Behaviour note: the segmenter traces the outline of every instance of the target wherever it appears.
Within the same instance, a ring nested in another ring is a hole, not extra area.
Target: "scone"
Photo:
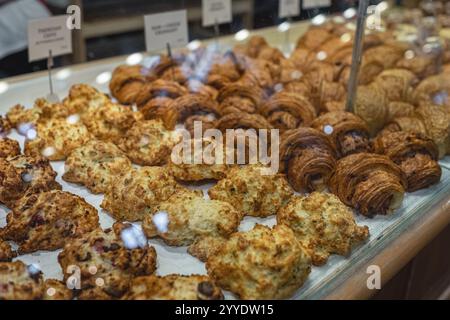
[[[0,115],[0,138],[5,136],[10,132],[11,128],[11,124],[8,119]]]
[[[15,202],[24,195],[46,191],[55,189],[60,191],[61,187],[55,180],[57,174],[52,168],[48,160],[41,157],[29,157],[21,155],[15,157],[6,159],[0,158],[0,202],[11,208],[13,208]]]
[[[0,239],[0,262],[7,262],[12,260],[16,255],[15,251],[14,253],[10,245],[6,242]]]
[[[181,187],[170,174],[166,168],[160,167],[143,167],[128,171],[122,176],[116,178],[113,182],[110,189],[106,193],[103,201],[101,207],[110,213],[112,217],[118,220],[136,221],[141,220],[148,214],[154,211],[159,203],[167,199],[176,192],[182,192],[184,188]]]
[[[17,202],[12,212],[8,213],[6,218],[7,224],[4,228],[0,229],[0,237],[17,242],[19,246],[18,252],[23,254],[33,252],[39,250],[55,250],[63,247],[66,242],[73,238],[78,237],[97,228],[99,224],[97,210],[78,196],[65,192],[57,190],[52,190],[36,194],[26,195]]]
[[[63,104],[70,110],[76,110],[77,113],[81,115],[90,109],[95,109],[109,103],[111,103],[111,99],[105,94],[101,92],[95,88],[89,85],[85,84],[75,84],[70,88],[68,96],[63,100]]]
[[[58,260],[64,274],[64,281],[67,281],[73,274],[71,265],[79,268],[80,276],[80,284],[81,290],[87,290],[98,287],[102,291],[112,298],[120,298],[128,288],[131,279],[137,276],[150,275],[156,270],[156,252],[154,248],[147,245],[146,239],[136,239],[135,226],[116,223],[113,228],[104,230],[98,229],[84,235],[67,243],[62,251],[58,256]]]
[[[94,135],[98,139],[118,143],[120,139],[124,137],[127,130],[132,127],[136,120],[133,111],[128,107],[110,102],[94,108],[90,108],[80,117],[90,133]]]
[[[137,121],[120,141],[118,145],[134,163],[141,165],[146,165],[150,166],[157,165],[162,165],[166,163],[172,151],[172,148],[179,142],[179,135],[174,131],[170,131],[166,129],[163,123],[160,119]]]
[[[219,287],[216,286],[209,277],[201,275],[184,275],[172,274],[163,277],[154,275],[134,278],[131,283],[129,291],[124,295],[123,300],[223,300],[223,295]]]
[[[105,193],[109,188],[115,178],[132,169],[132,165],[130,160],[126,156],[114,143],[92,140],[76,149],[70,154],[65,163],[65,172],[62,177],[65,181],[84,185],[92,192],[96,194],[101,193]]]
[[[20,155],[21,152],[19,144],[16,140],[14,140],[7,138],[2,138],[0,134],[0,158],[4,158],[13,157]]]
[[[64,160],[75,149],[87,143],[92,138],[85,125],[78,120],[74,122],[69,119],[51,119],[42,123],[40,121],[36,126],[36,130],[37,134],[35,139],[26,140],[24,154],[31,156],[43,156],[53,161]]]
[[[161,237],[166,244],[174,246],[183,246],[192,244],[196,240],[203,237],[227,237],[232,233],[237,231],[242,215],[229,203],[217,200],[210,200],[204,199],[202,195],[182,196],[184,195],[175,194],[166,201],[162,202],[154,213],[145,216],[142,227],[148,238]]]
[[[183,140],[183,148],[172,153],[168,165],[170,171],[177,180],[190,182],[194,182],[206,180],[218,180],[222,179],[226,176],[226,172],[230,166],[226,162],[227,149],[225,147],[220,155],[219,144],[216,143],[209,139],[192,139],[185,142]],[[197,155],[195,150],[199,150],[198,155]],[[196,161],[197,159],[201,161]]]
[[[277,214],[277,220],[278,224],[283,224],[292,229],[298,240],[306,250],[311,257],[314,265],[322,265],[326,262],[330,254],[349,255],[353,246],[358,244],[367,239],[369,235],[369,230],[367,226],[358,226],[354,220],[352,211],[346,206],[334,195],[325,193],[314,192],[309,195],[303,196],[294,196],[290,202],[279,210]]]
[[[283,225],[277,225],[272,228],[257,224],[253,229],[247,232],[236,232],[223,244],[215,255],[211,255],[206,264],[208,275],[221,287],[236,294],[241,299],[278,299],[289,298],[303,284],[311,270],[311,259],[301,244],[297,240],[292,230]]]
[[[284,174],[268,175],[261,175],[261,166],[249,165],[248,166],[231,168],[227,173],[226,178],[222,179],[213,187],[208,192],[211,199],[226,201],[233,205],[236,209],[247,215],[261,217],[266,217],[270,215],[276,214],[278,209],[286,204],[293,193],[286,180]]]
[[[26,265],[21,261],[19,260],[14,262],[0,262],[0,300],[68,300],[72,299],[72,291],[65,286],[61,281],[53,279],[48,279],[44,282],[42,272],[33,265]]]

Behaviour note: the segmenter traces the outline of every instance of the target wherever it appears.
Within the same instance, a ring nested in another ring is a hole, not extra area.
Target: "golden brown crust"
[[[387,121],[388,117],[388,100],[385,92],[383,88],[374,82],[373,84],[366,86],[359,86],[357,92],[357,96],[354,107],[354,113],[367,122],[371,136],[375,135],[378,131],[382,129]]]
[[[76,84],[71,87],[68,96],[63,100],[63,104],[67,109],[71,110],[71,114],[77,114],[81,115],[85,112],[90,109],[95,109],[106,104],[112,103],[109,97],[95,88],[89,85],[85,84]]]
[[[300,192],[305,191],[321,190],[325,188],[328,180],[336,165],[336,152],[334,146],[325,134],[313,128],[298,128],[298,129],[286,131],[281,137],[280,152],[280,169],[286,172],[287,178],[293,189]]]
[[[12,127],[12,126],[8,119],[0,115],[0,138],[1,138],[7,135],[10,131]]]
[[[312,122],[312,127],[328,135],[338,153],[338,157],[343,157],[350,154],[361,152],[369,152],[371,149],[369,138],[369,130],[367,124],[359,117],[351,113],[343,111],[337,111],[333,112],[325,113]]]
[[[141,276],[153,274],[156,269],[156,252],[154,248],[148,245],[146,239],[136,239],[142,235],[137,227],[127,224],[116,223],[112,229],[101,230],[97,229],[67,243],[62,251],[58,256],[58,261],[63,271],[65,282],[74,274],[70,266],[78,266],[80,273],[80,285],[82,291],[97,287],[106,294],[112,298],[120,298],[128,289],[131,279],[137,276]]]
[[[136,103],[138,108],[142,108],[152,99],[159,97],[166,97],[170,98],[175,99],[187,93],[187,89],[176,82],[167,80],[158,79],[150,83],[148,83],[143,87],[139,93],[136,98]]]
[[[449,107],[450,105],[449,99],[447,98],[450,92],[450,73],[442,73],[440,74],[431,76],[423,80],[419,84],[415,89],[414,94],[414,100],[417,105],[443,104]]]
[[[418,81],[417,77],[411,72],[407,70],[403,69],[389,69],[382,72],[376,77],[375,81],[386,93],[387,98],[391,101],[402,101],[406,102],[411,101],[414,88]]]
[[[432,185],[439,182],[441,175],[441,169],[437,161],[439,155],[437,146],[432,140],[419,133],[400,131],[380,135],[375,139],[374,144],[375,152],[386,155],[402,169],[406,176],[408,184],[407,191],[412,192]]]
[[[350,254],[352,247],[362,242],[368,238],[369,234],[369,230],[367,226],[358,226],[354,220],[352,211],[340,201],[337,197],[331,194],[314,192],[309,195],[300,197],[294,196],[290,202],[284,207],[279,210],[277,214],[277,223],[286,225],[294,231],[296,237],[311,257],[314,265],[322,265],[326,263],[330,254],[337,254],[347,256]]]
[[[219,119],[216,123],[216,128],[225,133],[227,129],[253,129],[257,130],[262,129],[273,129],[273,126],[262,116],[258,114],[250,114],[243,112],[234,112],[236,113],[231,113],[224,116]]]
[[[150,166],[155,165],[161,165],[166,164],[173,148],[178,142],[180,138],[176,132],[167,130],[164,126],[162,120],[158,119],[150,120],[138,121],[129,129],[124,137],[120,141],[118,145],[121,150],[126,154],[133,163]]]
[[[123,297],[124,300],[223,300],[223,295],[219,287],[217,287],[209,277],[200,275],[184,275],[172,274],[161,277],[162,276],[151,276],[137,277],[131,282],[129,291]]]
[[[0,239],[0,262],[7,262],[12,260],[16,255],[16,253],[12,250],[11,246],[7,242]]]
[[[368,153],[358,153],[343,158],[338,161],[335,171],[330,179],[329,184],[330,190],[336,195],[347,205],[356,209],[362,214],[370,217],[379,214],[388,214],[393,212],[400,207],[402,202],[407,183],[405,175],[400,168],[386,156]]]
[[[223,115],[235,112],[236,110],[245,112],[250,113],[256,113],[266,96],[260,88],[252,86],[248,86],[238,83],[234,83],[223,87],[219,92],[217,99],[220,104],[220,111]]]
[[[5,137],[6,138],[2,138],[0,135],[0,158],[4,158],[13,157],[20,155],[21,151],[19,143],[15,140],[10,139]]]
[[[247,232],[236,232],[220,248],[216,254],[209,257],[206,266],[208,273],[223,289],[233,292],[241,299],[281,299],[290,297],[304,283],[311,269],[311,261],[309,256],[295,237],[294,233],[287,227],[283,225],[278,225],[272,228],[257,224],[253,229]]]
[[[65,283],[61,281],[54,279],[47,279],[44,284],[44,293],[43,300],[72,300],[73,298],[73,290],[69,289]]]
[[[107,191],[101,206],[104,209],[116,219],[131,221],[142,220],[148,214],[154,211],[157,205],[162,201],[166,200],[173,194],[184,190],[174,179],[166,168],[160,167],[142,167],[142,168],[131,170],[127,172],[122,176],[116,178],[113,183],[111,188]]]
[[[136,97],[139,92],[147,81],[146,76],[147,72],[142,65],[137,65],[132,66],[126,65],[121,65],[116,68],[113,72],[111,80],[109,86],[112,96],[116,98],[120,103],[125,104],[131,104],[136,101]]]
[[[148,101],[145,105],[141,107],[139,111],[143,116],[144,120],[161,119],[168,130],[174,130],[178,120],[178,113],[175,107],[172,103],[173,99],[166,97],[157,97]]]
[[[109,188],[115,177],[119,176],[132,169],[131,161],[126,156],[117,146],[112,143],[95,140],[91,140],[90,142],[76,149],[70,154],[65,163],[65,172],[62,177],[65,181],[84,185],[93,193],[105,193]]]
[[[44,283],[42,273],[38,270],[29,269],[23,262],[18,260],[14,262],[0,262],[0,300],[35,300],[42,299],[44,292]]]
[[[400,101],[390,101],[388,105],[388,116],[387,121],[388,123],[399,117],[411,117],[415,115],[415,109],[414,105],[411,104],[406,102]]]
[[[36,158],[21,155],[6,159],[0,158],[0,203],[3,203],[12,209],[16,201],[26,194],[30,194],[48,191],[54,189],[60,190],[61,188],[60,184],[55,181],[57,174],[52,168],[48,160],[37,156]]]
[[[6,227],[0,229],[0,235],[7,240],[12,240],[18,243],[19,247],[18,251],[23,254],[33,252],[39,250],[55,250],[63,247],[66,242],[98,227],[98,217],[97,210],[78,196],[65,192],[57,190],[53,190],[36,194],[28,195],[20,199],[15,205],[13,211],[8,214],[6,219],[7,223]]]
[[[242,167],[233,167],[227,173],[226,178],[222,179],[213,187],[208,192],[211,199],[219,200],[228,202],[233,205],[236,209],[247,215],[253,216],[264,217],[275,214],[277,210],[287,202],[292,194],[292,191],[287,183],[285,176],[283,174],[269,175],[263,175],[261,170],[263,167],[255,165],[249,165]]]
[[[209,114],[213,117],[217,117],[220,115],[218,103],[203,95],[197,94],[187,94],[172,101],[172,107],[177,111],[178,115],[177,122],[183,123],[190,117],[196,115],[204,115]]]
[[[262,105],[260,112],[269,122],[275,128],[282,130],[294,129],[300,126],[309,126],[317,114],[314,107],[307,98],[299,94],[282,91],[273,95],[266,103]]]
[[[199,238],[206,237],[228,237],[231,233],[236,232],[243,214],[238,211],[229,203],[217,200],[210,200],[204,199],[202,194],[189,196],[180,196],[176,194],[166,201],[159,204],[154,212],[144,217],[142,227],[147,237],[151,238],[158,237],[162,238],[165,243],[172,246],[181,246],[190,245]],[[154,218],[162,214],[166,216],[168,223],[165,229]]]

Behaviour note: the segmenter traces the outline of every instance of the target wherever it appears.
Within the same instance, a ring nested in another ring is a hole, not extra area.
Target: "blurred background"
[[[45,69],[46,61],[28,63],[26,31],[28,20],[54,15],[66,14],[67,5],[77,5],[81,8],[82,16],[82,29],[73,33],[73,54],[55,59],[56,67],[138,52],[145,50],[143,15],[171,10],[188,9],[189,35],[190,40],[210,38],[214,36],[214,29],[202,27],[201,6],[202,0],[166,0],[162,1],[154,0],[0,0],[0,68],[0,78],[8,77]],[[244,28],[251,30],[276,25],[282,22],[278,17],[278,0],[232,0],[233,20],[231,24],[220,24],[220,31],[221,35],[234,33]],[[332,0],[329,7],[307,10],[301,10],[301,14],[291,20],[302,20],[309,19],[321,13],[328,13],[341,12],[347,9],[358,5],[358,0]],[[390,2],[407,7],[418,7],[419,0],[393,0]],[[376,4],[381,1],[373,0],[370,4]]]

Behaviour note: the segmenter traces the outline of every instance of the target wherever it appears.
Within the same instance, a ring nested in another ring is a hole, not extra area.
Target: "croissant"
[[[275,83],[274,79],[279,77],[280,68],[277,66],[266,60],[258,59],[246,59],[246,67],[245,71],[239,81],[241,83],[248,86],[257,86],[266,91],[267,92],[271,91]]]
[[[297,40],[296,48],[304,48],[310,50],[314,50],[316,49],[322,44],[332,37],[332,34],[327,30],[323,28],[317,27],[312,27],[304,33],[304,35]]]
[[[408,70],[415,74],[418,78],[422,79],[437,73],[437,69],[436,62],[432,58],[423,56],[416,56],[409,59],[405,57],[396,62],[396,67]]]
[[[312,88],[311,86],[308,82],[301,80],[297,81],[293,81],[288,83],[284,85],[283,90],[283,91],[288,92],[296,93],[301,95],[309,99],[311,98],[312,94]]]
[[[359,153],[350,155],[339,160],[335,170],[329,181],[329,185],[331,192],[338,196],[342,202],[356,209],[362,214],[366,216],[372,217],[377,214],[386,214],[391,213],[401,206],[407,184],[406,178],[400,167],[390,160],[387,156],[369,153]]]
[[[176,108],[173,107],[172,103],[173,99],[166,97],[156,97],[147,102],[139,111],[142,115],[145,120],[162,119],[165,127],[169,130],[174,130],[177,123],[178,115]]]
[[[218,92],[214,87],[207,85],[203,84],[201,81],[193,79],[186,81],[186,86],[189,92],[190,93],[204,95],[209,98],[213,100],[216,100],[218,93]]]
[[[165,80],[159,79],[144,85],[139,93],[136,98],[136,102],[138,109],[142,108],[152,99],[156,97],[168,97],[174,99],[179,97],[188,93],[187,89],[176,82]]]
[[[387,98],[391,101],[402,101],[407,102],[411,100],[411,98],[414,86],[418,83],[417,77],[411,72],[407,70],[401,69],[390,69],[382,72],[376,77],[375,81],[386,93]]]
[[[211,127],[210,122],[214,122],[216,118],[220,117],[219,107],[216,101],[212,100],[207,97],[203,95],[197,94],[187,94],[172,101],[171,105],[176,111],[178,115],[177,119],[177,123],[183,123],[189,118],[193,116],[202,116],[201,118],[195,117],[188,122],[192,125],[197,119],[205,123],[205,126]]]
[[[148,70],[146,70],[143,66],[139,65],[131,66],[125,65],[121,65],[114,70],[109,86],[112,96],[116,98],[121,104],[133,104],[136,100],[137,95],[148,80],[147,77],[151,77]]]
[[[381,135],[387,132],[399,132],[397,131],[415,132],[425,134],[427,132],[424,124],[422,120],[418,118],[414,115],[412,116],[402,117],[398,117],[391,120],[383,129],[379,134]]]
[[[233,51],[239,53],[246,55],[252,58],[257,58],[257,57],[262,49],[268,46],[269,46],[267,42],[264,37],[256,35],[252,35],[249,39],[246,44],[242,45],[238,45],[234,47]]]
[[[437,75],[431,76],[423,80],[416,88],[414,92],[414,100],[417,105],[434,104],[444,105],[448,107],[450,106],[450,102],[448,98],[450,91],[450,73],[442,73]]]
[[[336,152],[334,147],[325,134],[313,128],[305,128],[301,127],[293,130],[288,130],[281,136],[280,153],[280,169],[286,173],[289,182],[296,192],[308,192],[316,190],[321,190],[325,188],[336,164]]]
[[[323,113],[328,111],[327,104],[333,102],[344,102],[346,99],[346,89],[340,82],[335,82],[323,81],[317,89],[318,90],[314,94],[316,108],[318,109],[318,113]]]
[[[393,132],[379,135],[374,141],[374,148],[376,153],[383,154],[387,156],[401,168],[405,175],[407,180],[407,191],[411,192],[428,187],[439,182],[441,175],[441,169],[437,161],[439,155],[437,146],[433,141],[422,134],[410,132]]]
[[[272,126],[281,130],[294,129],[300,126],[309,126],[316,116],[316,112],[315,109],[308,99],[299,94],[281,91],[281,92],[274,94],[261,108],[260,112],[272,125]]]
[[[238,83],[234,83],[224,87],[220,90],[218,95],[217,100],[220,104],[220,110],[223,115],[227,114],[241,111],[242,112],[253,113],[257,112],[259,108],[262,103],[266,98],[265,93],[258,87],[252,87],[246,86]]]
[[[316,58],[316,53],[308,49],[304,48],[296,48],[298,49],[294,50],[289,58],[290,61],[292,61],[296,68],[300,70],[304,73],[306,72],[309,66],[313,63]]]
[[[216,128],[222,131],[222,132],[226,132],[226,129],[253,129],[257,130],[262,129],[273,129],[273,126],[262,116],[258,114],[251,114],[243,112],[237,112],[235,113],[231,113],[224,116],[217,120],[216,124]]]
[[[371,85],[358,87],[356,100],[354,104],[354,110],[355,114],[362,118],[368,125],[371,136],[374,136],[379,130],[383,128],[388,118],[388,101],[384,89],[376,83],[372,83]]]
[[[388,115],[387,122],[389,122],[397,118],[402,117],[409,117],[414,116],[415,112],[415,107],[411,104],[406,102],[398,101],[390,101],[388,105]]]
[[[355,153],[364,152],[370,152],[371,150],[369,135],[369,130],[367,124],[359,117],[351,113],[343,111],[336,111],[334,112],[325,113],[313,121],[312,127],[327,134],[336,149],[339,158]]]

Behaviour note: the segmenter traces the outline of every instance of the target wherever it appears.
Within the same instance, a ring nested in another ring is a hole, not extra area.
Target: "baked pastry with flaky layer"
[[[95,109],[104,105],[111,103],[111,99],[105,94],[101,92],[95,88],[89,85],[85,84],[76,84],[71,87],[68,95],[63,101],[64,106],[71,111],[71,115],[75,113],[81,115],[89,109]]]
[[[265,93],[259,87],[253,86],[247,86],[240,83],[233,83],[223,87],[219,92],[217,99],[220,105],[220,111],[222,115],[238,112],[254,113],[258,112],[259,108],[266,97]]]
[[[354,113],[363,119],[368,125],[371,136],[375,135],[383,128],[389,117],[388,102],[385,90],[377,83],[373,83],[366,86],[359,86],[357,90],[357,95],[354,107]]]
[[[223,300],[223,295],[219,287],[218,288],[209,277],[201,275],[185,275],[171,274],[164,276],[157,276],[153,275],[149,276],[138,277],[132,280],[130,284],[130,288],[127,293],[123,296],[123,300]]]
[[[272,228],[257,224],[251,231],[234,233],[219,249],[215,254],[210,256],[206,264],[208,275],[221,287],[236,294],[241,299],[281,299],[290,297],[305,281],[311,269],[311,260],[305,249],[297,240],[293,231],[284,225],[277,225]]]
[[[13,157],[20,155],[21,151],[19,143],[15,140],[7,138],[2,138],[0,135],[0,158],[4,158]]]
[[[294,129],[300,126],[309,126],[316,116],[316,111],[314,107],[307,98],[299,94],[281,91],[281,92],[275,94],[265,103],[261,106],[260,113],[265,116],[271,125],[275,128],[282,130]]]
[[[26,194],[30,194],[53,190],[53,189],[60,190],[61,188],[60,184],[55,181],[57,174],[52,168],[48,160],[40,157],[29,157],[21,155],[14,157],[5,159],[0,157],[0,202],[11,208],[13,208],[16,201]]]
[[[179,97],[188,93],[188,91],[186,88],[174,81],[158,79],[152,82],[145,84],[140,91],[136,98],[136,104],[139,109],[143,108],[153,99],[157,97],[166,97],[174,99]]]
[[[311,257],[313,265],[322,265],[326,263],[330,254],[337,254],[347,256],[350,254],[352,247],[362,242],[368,238],[369,234],[369,230],[367,226],[358,226],[353,217],[353,212],[339,200],[336,196],[326,193],[313,192],[309,195],[303,196],[294,196],[288,204],[280,209],[277,214],[277,220],[278,224],[283,224],[292,229],[297,239],[302,245]]]
[[[448,98],[450,91],[450,73],[440,73],[442,74],[435,75],[428,77],[420,82],[417,86],[414,91],[414,100],[417,105],[427,105],[432,104],[445,105],[447,108],[450,107],[450,102]]]
[[[170,131],[166,129],[161,119],[139,121],[134,124],[119,141],[118,146],[128,157],[133,163],[150,166],[155,165],[161,165],[166,164],[173,148],[179,141],[180,137],[175,131]]]
[[[95,140],[91,140],[86,144],[76,149],[70,154],[65,163],[65,172],[62,177],[65,181],[84,185],[94,194],[105,193],[110,187],[114,179],[119,176],[132,169],[132,165],[130,160],[126,156],[117,146],[112,143]]]
[[[330,190],[343,202],[347,205],[356,209],[363,215],[371,217],[378,214],[384,215],[392,213],[401,206],[407,185],[407,181],[402,169],[386,156],[369,153],[359,153],[350,155],[339,160],[335,170],[329,181]]]
[[[12,260],[16,255],[16,254],[12,249],[9,243],[0,239],[0,262],[7,262]]]
[[[293,189],[299,192],[318,190],[324,189],[336,165],[336,151],[332,143],[324,133],[318,130],[311,128],[298,128],[298,129],[286,131],[281,137],[280,152],[280,170],[286,173],[289,182]]]
[[[174,130],[178,120],[178,112],[173,103],[173,99],[166,97],[156,97],[147,102],[139,111],[142,115],[144,120],[161,119],[168,130]]]
[[[329,112],[322,115],[313,121],[312,127],[326,134],[332,142],[338,154],[339,158],[353,153],[364,152],[369,152],[371,149],[369,131],[367,124],[358,116],[348,112],[342,111],[336,111],[332,112]]]
[[[98,289],[111,298],[119,298],[128,290],[131,280],[135,277],[153,274],[156,269],[156,252],[154,248],[148,245],[146,240],[139,228],[129,224],[115,223],[112,229],[101,230],[97,229],[78,238],[68,242],[64,247],[63,251],[58,255],[58,261],[63,271],[64,277],[64,281],[68,281],[73,274],[72,266],[78,266],[80,274],[79,286],[82,291],[98,287]]]
[[[232,233],[237,231],[242,215],[232,204],[223,201],[204,199],[202,194],[189,194],[181,195],[175,194],[167,200],[159,204],[154,212],[145,216],[142,225],[144,232],[149,238],[160,237],[167,244],[173,246],[183,246],[190,245],[195,241],[205,237],[213,237],[226,238]],[[166,220],[165,224],[159,220]]]
[[[257,165],[247,165],[242,167],[232,167],[226,174],[226,178],[219,181],[216,185],[209,189],[208,193],[211,199],[224,201],[230,203],[239,211],[247,215],[253,216],[264,217],[275,214],[278,209],[286,204],[292,194],[292,192],[283,174],[265,175],[262,170],[264,167]]]
[[[0,138],[4,137],[5,136],[9,133],[12,128],[12,126],[8,119],[0,115]]]
[[[216,121],[216,128],[225,133],[227,129],[253,129],[257,130],[262,129],[273,129],[273,127],[262,115],[256,114],[251,114],[243,112],[234,112],[221,117],[221,118]]]
[[[124,175],[116,177],[112,183],[111,187],[106,193],[103,201],[101,207],[118,220],[134,221],[141,220],[148,214],[154,211],[159,203],[166,200],[175,193],[187,192],[187,190],[179,185],[177,183],[173,177],[165,167],[142,167],[140,168],[127,171]]]
[[[382,87],[386,93],[387,98],[391,101],[401,101],[406,102],[411,101],[414,88],[418,82],[418,80],[414,73],[404,69],[390,69],[382,71],[376,78],[375,81],[378,85]]]
[[[72,239],[80,236],[97,228],[99,224],[97,210],[83,199],[70,193],[57,190],[53,190],[35,194],[27,195],[17,201],[13,210],[7,215],[6,220],[7,224],[4,228],[0,229],[0,237],[17,242],[20,245],[18,250],[21,254],[33,252],[39,250],[55,250],[63,247],[66,243]]]
[[[142,65],[135,65],[131,66],[127,65],[121,65],[116,68],[113,73],[110,81],[109,86],[112,96],[116,98],[120,103],[125,104],[132,104],[136,101],[136,97],[142,88],[148,80],[147,77],[149,70],[145,69]]]
[[[401,131],[381,134],[375,139],[374,144],[375,152],[386,155],[402,169],[406,176],[408,184],[407,191],[411,192],[428,187],[439,182],[441,175],[441,169],[437,161],[439,155],[437,146],[431,139],[419,133]]]

